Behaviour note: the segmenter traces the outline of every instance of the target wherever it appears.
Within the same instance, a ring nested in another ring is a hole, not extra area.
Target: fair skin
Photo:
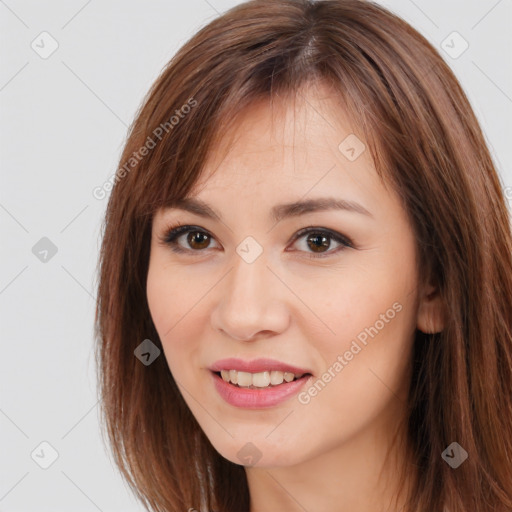
[[[306,101],[276,103],[272,112],[265,102],[252,105],[236,123],[232,147],[214,152],[192,196],[205,202],[221,216],[222,221],[174,208],[159,210],[154,217],[147,288],[150,311],[172,373],[190,409],[217,452],[234,463],[243,464],[237,453],[250,441],[257,463],[245,468],[251,496],[251,512],[302,511],[340,512],[399,511],[404,501],[392,501],[398,490],[396,467],[407,459],[407,450],[400,443],[390,451],[389,466],[384,465],[386,452],[404,414],[409,381],[411,352],[415,329],[434,333],[443,329],[439,301],[434,286],[420,287],[414,233],[398,197],[379,180],[368,149],[352,162],[337,147],[353,131],[331,91],[319,84],[305,91]],[[229,405],[215,390],[208,365],[227,356],[250,360],[264,356],[310,370],[313,376],[304,391],[331,369],[331,380],[315,395],[294,396],[277,406],[253,410]],[[361,204],[371,215],[345,210],[318,211],[274,221],[268,216],[273,205],[321,197],[341,198]],[[176,222],[194,226],[210,236],[205,241],[185,232],[179,238],[179,246],[187,252],[178,254],[160,240]],[[296,240],[293,235],[304,227],[322,228],[348,237],[354,246],[338,249],[342,244],[327,236],[325,248],[315,252],[315,231]],[[377,325],[377,333],[337,372],[333,366],[364,330]],[[250,264],[235,250],[250,235],[264,251]],[[317,253],[324,258],[307,258]]]

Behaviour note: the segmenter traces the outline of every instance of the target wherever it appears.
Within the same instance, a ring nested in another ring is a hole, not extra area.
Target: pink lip
[[[310,370],[297,367],[275,360],[266,358],[261,358],[250,361],[246,361],[235,358],[228,358],[217,361],[208,368],[214,372],[218,372],[222,370],[234,370],[255,373],[266,371],[279,371],[293,373],[297,375],[308,373],[312,373]]]
[[[278,386],[259,389],[241,388],[225,381],[218,375],[212,371],[211,374],[216,390],[226,402],[236,407],[248,409],[260,409],[277,405],[283,402],[300,391],[300,389],[313,377],[310,375],[305,375],[299,379],[288,383],[284,382]]]
[[[226,402],[236,407],[251,409],[259,409],[278,405],[299,392],[300,390],[312,376],[310,370],[301,368],[268,358],[261,358],[250,361],[246,361],[235,358],[228,358],[217,361],[209,367],[216,390]],[[231,383],[226,382],[216,373],[222,370],[234,370],[255,373],[266,371],[277,371],[293,373],[297,375],[309,374],[291,382],[284,382],[277,386],[271,386],[259,389],[241,388]]]

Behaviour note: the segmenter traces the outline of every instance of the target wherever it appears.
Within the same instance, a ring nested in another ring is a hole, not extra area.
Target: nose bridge
[[[221,329],[232,338],[245,340],[251,338],[261,331],[279,331],[285,327],[287,323],[286,309],[280,299],[279,282],[267,266],[269,262],[264,252],[254,253],[255,247],[250,245],[250,240],[247,247],[243,242],[237,249],[237,253],[233,257],[233,264],[230,271],[224,280],[224,285],[212,316],[212,321],[216,329]]]
[[[250,304],[258,308],[264,305],[271,296],[267,294],[273,284],[269,278],[273,276],[267,267],[268,263],[268,251],[265,251],[263,246],[253,236],[248,236],[237,245],[233,257],[233,267],[228,278],[228,284],[229,292],[227,298],[236,301],[245,301],[246,304]]]
[[[230,290],[228,295],[234,300],[242,300],[248,303],[253,302],[261,304],[268,300],[267,293],[270,286],[269,279],[270,272],[267,267],[267,258],[262,254],[253,261],[246,260],[239,255],[234,257],[234,265],[228,280]]]

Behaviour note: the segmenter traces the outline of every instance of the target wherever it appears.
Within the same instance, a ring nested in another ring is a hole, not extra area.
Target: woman
[[[461,86],[435,49],[404,21],[374,3],[355,0],[260,0],[238,5],[200,30],[174,57],[149,92],[131,128],[109,202],[100,259],[97,318],[98,360],[104,426],[118,466],[145,506],[155,511],[214,510],[220,512],[317,511],[503,511],[512,509],[512,237],[504,193],[477,121]]]

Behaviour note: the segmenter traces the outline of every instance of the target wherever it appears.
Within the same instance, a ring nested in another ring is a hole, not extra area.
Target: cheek
[[[200,366],[200,348],[207,317],[202,298],[211,286],[205,283],[204,279],[193,279],[190,274],[168,264],[158,255],[150,262],[148,273],[146,288],[148,304],[152,319],[162,344],[163,351],[172,374],[176,381],[184,384],[188,389],[194,371]]]
[[[342,408],[344,412],[351,411],[352,417],[362,416],[382,406],[382,401],[391,398],[394,393],[405,394],[416,322],[416,296],[414,259],[410,263],[401,265],[392,257],[385,263],[382,257],[379,263],[376,259],[363,268],[353,269],[331,286],[323,296],[316,291],[318,310],[330,331],[315,337],[315,346],[320,354],[325,370],[323,381],[328,382],[324,387],[321,381],[317,387],[326,396],[318,401],[339,401],[339,392],[344,396]]]
[[[186,317],[187,311],[191,309],[195,296],[194,289],[190,281],[186,279],[184,273],[166,263],[161,256],[157,254],[150,261],[147,278],[146,289],[148,304],[152,319],[163,343],[166,337],[165,334]]]
[[[171,370],[173,365],[181,358],[180,354],[187,345],[183,343],[177,343],[179,332],[186,317],[188,300],[187,299],[187,289],[181,280],[177,272],[167,269],[157,261],[151,261],[149,267],[146,288],[147,297],[150,314],[160,339]]]
[[[169,332],[172,332],[173,325],[175,322],[173,319],[174,304],[171,295],[166,288],[162,281],[158,281],[148,280],[147,293],[148,306],[152,320],[161,342],[165,352],[166,350],[166,340]]]
[[[335,329],[339,332],[335,340],[320,342],[316,347],[321,351],[326,370],[316,377],[299,397],[296,419],[302,424],[304,429],[322,429],[322,443],[327,445],[345,441],[375,422],[398,416],[402,404],[406,402],[409,385],[409,373],[413,335],[412,320],[414,308],[410,304],[392,303],[395,307],[388,308],[389,304],[384,299],[379,306],[376,302],[371,308],[366,304],[365,314],[352,319],[349,313],[339,317]],[[283,444],[291,433],[282,431]],[[381,312],[388,322],[379,318]]]
[[[402,321],[404,317],[413,315],[413,307],[405,308],[412,298],[408,296],[411,290],[408,279],[396,279],[397,273],[377,269],[370,271],[364,270],[359,272],[353,269],[334,278],[330,277],[316,280],[316,286],[312,287],[310,282],[302,285],[302,296],[307,297],[307,303],[311,305],[318,319],[322,321],[322,328],[314,338],[325,353],[348,350],[351,341],[357,339],[363,344],[377,334],[393,337],[392,333]]]
[[[394,295],[399,298],[393,302],[392,298],[373,303],[372,307],[367,307],[362,323],[350,325],[350,333],[335,350],[331,351],[330,361],[339,361],[335,369],[339,370],[336,384],[332,387],[333,399],[336,392],[343,394],[344,406],[339,409],[340,416],[359,418],[364,422],[373,421],[385,408],[398,406],[406,401],[408,393],[412,350],[414,338],[415,313],[414,304],[407,300],[407,295]]]

